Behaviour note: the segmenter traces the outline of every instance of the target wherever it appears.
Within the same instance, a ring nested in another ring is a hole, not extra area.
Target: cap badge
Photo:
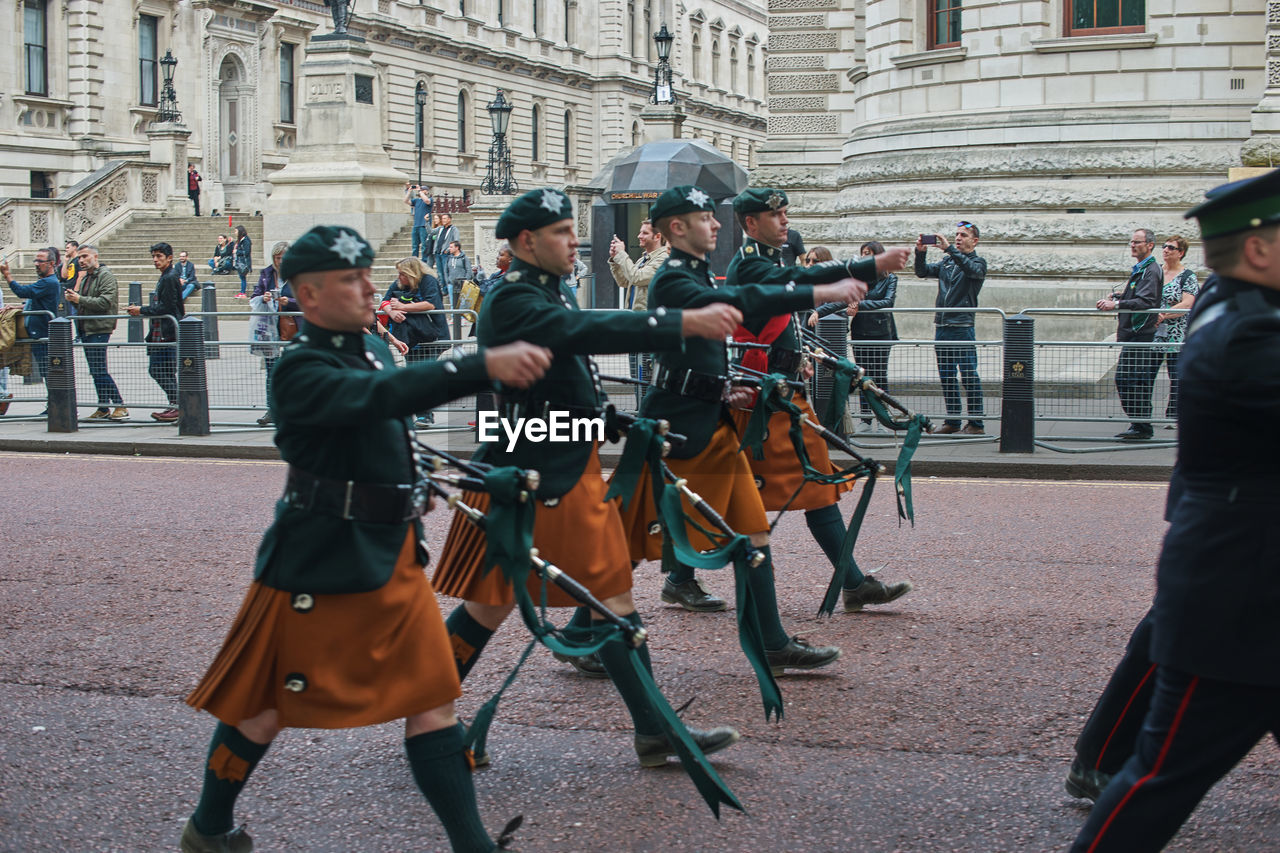
[[[343,232],[330,247],[331,251],[354,265],[362,252],[366,248],[366,244],[349,232]]]
[[[771,210],[775,210],[783,204],[783,199],[778,193],[774,192],[769,195],[766,203]]]
[[[687,196],[686,200],[700,208],[706,205],[710,200],[708,195],[699,188],[694,187]]]
[[[562,194],[550,189],[543,189],[540,206],[545,209],[554,214],[559,213],[562,209],[565,198]]]

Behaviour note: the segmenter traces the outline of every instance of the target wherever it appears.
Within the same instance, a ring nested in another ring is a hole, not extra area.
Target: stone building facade
[[[768,76],[769,136],[752,183],[780,183],[791,192],[793,214],[809,245],[827,243],[849,252],[869,238],[903,246],[921,232],[951,232],[961,218],[979,222],[990,273],[983,303],[1014,309],[1026,306],[1089,306],[1129,270],[1128,237],[1135,226],[1196,239],[1195,226],[1180,217],[1207,188],[1227,180],[1231,168],[1275,162],[1280,102],[1280,2],[1261,0],[1129,0],[1108,4],[1081,0],[789,0],[770,0]],[[908,304],[931,304],[932,288],[923,284],[898,291]],[[1196,247],[1188,260],[1194,266],[1202,257]]]
[[[263,211],[273,173],[285,166],[298,143],[298,114],[310,93],[299,90],[309,39],[334,28],[327,7],[311,0],[14,0],[10,26],[0,28],[0,227],[0,249],[60,238],[71,206],[84,203],[72,235],[93,235],[131,210],[163,209],[167,198],[185,196],[185,162],[193,162],[204,178],[203,210]],[[421,139],[421,181],[453,195],[476,188],[484,177],[491,134],[487,105],[500,87],[515,107],[508,134],[520,185],[582,185],[615,154],[641,141],[640,112],[651,94],[656,54],[651,36],[664,22],[676,38],[673,59],[676,87],[688,114],[684,133],[707,139],[746,167],[764,138],[764,53],[767,37],[765,0],[710,0],[695,6],[680,0],[356,0],[350,30],[364,38],[377,71],[370,95],[379,106],[381,146],[406,178],[418,177]],[[159,61],[169,50],[178,61],[174,79],[182,126],[154,126],[163,76]]]

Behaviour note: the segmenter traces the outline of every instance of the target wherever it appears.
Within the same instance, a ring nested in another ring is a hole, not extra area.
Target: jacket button
[[[657,521],[649,523],[648,530],[648,535],[655,536],[662,534],[662,524]]]
[[[299,673],[291,673],[285,676],[284,688],[291,692],[300,693],[306,690],[307,686],[307,682],[305,676]]]
[[[315,603],[312,595],[305,593],[298,593],[293,595],[291,603],[294,610],[303,613],[310,612],[313,608]]]

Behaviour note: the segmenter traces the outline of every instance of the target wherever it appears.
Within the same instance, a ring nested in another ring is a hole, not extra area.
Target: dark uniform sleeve
[[[809,285],[796,285],[792,290],[771,285],[750,284],[734,286],[722,285],[713,290],[687,275],[672,271],[670,267],[664,267],[656,276],[650,287],[650,306],[664,306],[670,308],[694,308],[719,303],[731,304],[741,310],[745,319],[767,319],[773,316],[813,307],[813,287]]]
[[[273,404],[281,419],[299,426],[351,426],[367,420],[406,416],[438,406],[450,400],[476,393],[489,387],[483,354],[477,354],[455,361],[432,361],[414,364],[404,368],[375,371],[343,361],[334,355],[303,347],[287,349],[273,372]],[[372,341],[370,347],[385,365],[393,364],[389,350],[379,341]]]
[[[666,310],[662,315],[631,311],[589,312],[561,309],[547,303],[545,292],[532,285],[509,281],[489,296],[481,310],[485,316],[479,330],[479,338],[484,345],[492,345],[522,340],[568,354],[616,353],[676,349],[682,348],[682,312]]]

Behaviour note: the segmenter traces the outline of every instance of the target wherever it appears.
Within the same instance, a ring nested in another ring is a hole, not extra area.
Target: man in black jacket
[[[149,373],[165,393],[170,408],[151,414],[154,420],[169,423],[178,421],[177,356],[176,349],[177,333],[176,320],[184,316],[181,284],[178,272],[173,262],[173,251],[170,245],[164,242],[153,244],[150,249],[154,265],[161,273],[150,306],[129,305],[126,310],[130,315],[152,317],[147,337],[148,348]]]
[[[935,314],[935,341],[962,343],[935,346],[935,354],[947,412],[946,423],[934,430],[934,434],[983,435],[983,392],[978,372],[974,322],[975,314],[971,311],[941,310]],[[975,253],[980,234],[978,226],[964,220],[957,224],[954,246],[941,234],[933,235],[933,241],[945,256],[938,264],[926,264],[925,234],[920,236],[915,247],[915,274],[919,277],[935,277],[940,280],[935,306],[940,309],[976,308],[987,270],[986,261]],[[961,429],[960,381],[964,386],[967,398],[969,424]]]
[[[1155,338],[1156,315],[1129,312],[1155,309],[1159,302],[1163,277],[1162,269],[1154,258],[1155,234],[1151,229],[1139,229],[1134,231],[1128,247],[1136,261],[1123,290],[1097,302],[1097,308],[1104,311],[1119,310],[1117,333],[1117,342],[1148,344]],[[1130,427],[1115,437],[1124,440],[1142,440],[1152,438],[1152,392],[1158,364],[1150,346],[1124,346],[1121,350],[1115,373],[1115,383],[1123,409],[1132,421]]]

